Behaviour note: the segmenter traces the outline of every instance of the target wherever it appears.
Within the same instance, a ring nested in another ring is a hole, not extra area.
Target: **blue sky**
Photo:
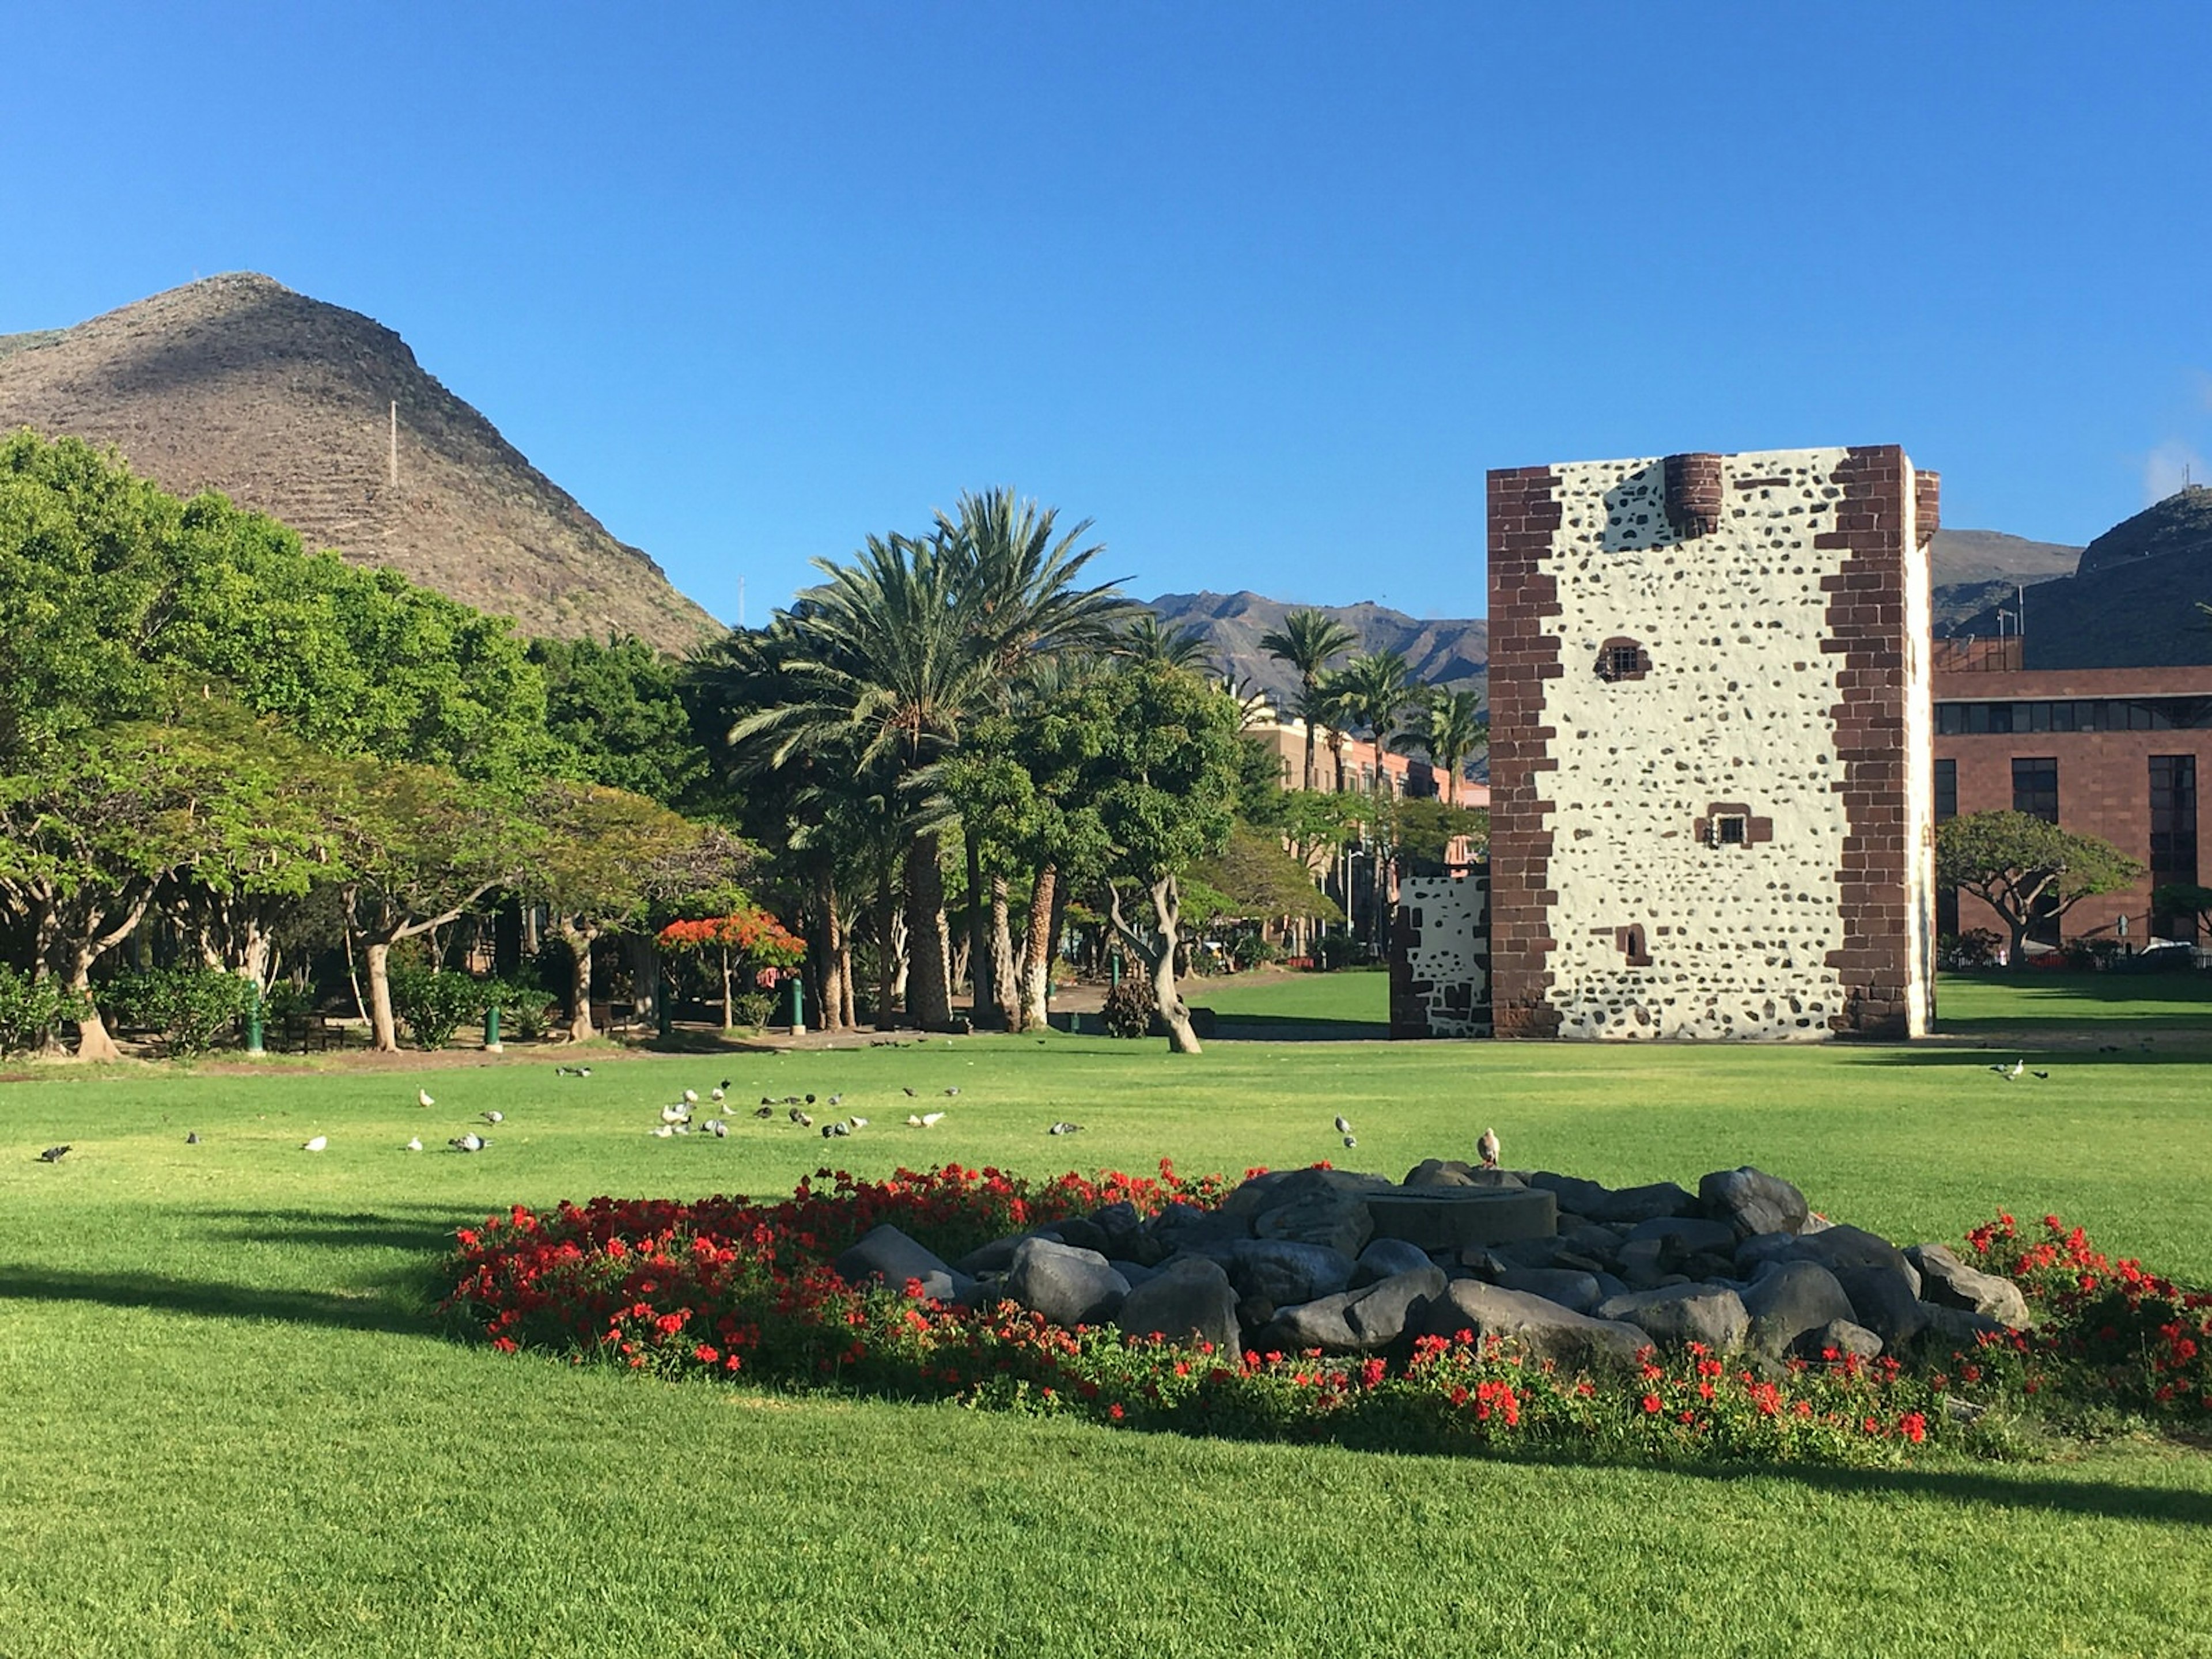
[[[2212,240],[2206,232],[2212,8],[2201,4],[1492,5],[842,4],[768,7],[68,5],[17,9],[0,109],[0,331],[64,325],[214,270],[251,268],[397,328],[432,371],[710,611],[734,620],[742,576],[752,622],[870,532],[920,528],[964,489],[1009,483],[1097,526],[1109,569],[1143,595],[1207,587],[1455,617],[1481,613],[1484,471],[1492,466],[1681,451],[1896,441],[1945,476],[1945,521],[2078,543],[2140,507],[2212,452]]]

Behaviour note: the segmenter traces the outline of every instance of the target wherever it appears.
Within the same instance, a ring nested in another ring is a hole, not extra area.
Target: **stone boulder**
[[[1835,1277],[1852,1304],[1854,1321],[1878,1334],[1889,1350],[1897,1351],[1910,1343],[1929,1322],[1926,1304],[1918,1300],[1917,1283],[1907,1269],[1881,1266],[1846,1266],[1835,1269]]]
[[[1356,1290],[1404,1273],[1418,1271],[1431,1265],[1427,1254],[1407,1241],[1379,1237],[1370,1242],[1359,1255],[1348,1286]]]
[[[1797,1235],[1804,1230],[1810,1209],[1802,1192],[1790,1182],[1746,1165],[1731,1170],[1711,1172],[1701,1178],[1698,1194],[1709,1217],[1728,1223],[1739,1239],[1763,1234]]]
[[[1745,1346],[1750,1328],[1751,1318],[1737,1292],[1729,1288],[1706,1283],[1657,1288],[1608,1298],[1595,1307],[1594,1315],[1597,1319],[1624,1322],[1639,1327],[1660,1346],[1677,1349],[1694,1341],[1716,1352],[1732,1352]]]
[[[951,1301],[970,1280],[967,1274],[957,1274],[949,1265],[894,1225],[880,1224],[835,1259],[834,1269],[848,1285],[859,1285],[873,1278],[894,1290],[901,1290],[911,1280],[919,1280],[924,1296],[941,1301]]]
[[[1291,1240],[1252,1239],[1234,1245],[1226,1265],[1230,1279],[1241,1297],[1260,1297],[1279,1307],[1298,1304],[1346,1290],[1355,1266],[1352,1257],[1334,1249]]]
[[[1863,1360],[1875,1358],[1885,1350],[1882,1340],[1875,1332],[1848,1320],[1838,1319],[1800,1334],[1789,1347],[1790,1355],[1809,1360],[1821,1360],[1832,1353],[1839,1358],[1852,1354]]]
[[[1881,1268],[1902,1273],[1910,1280],[1916,1298],[1919,1292],[1919,1276],[1902,1251],[1879,1236],[1850,1225],[1838,1224],[1796,1235],[1773,1233],[1756,1235],[1738,1244],[1735,1258],[1741,1271],[1749,1272],[1767,1261],[1810,1261],[1833,1272],[1856,1267]]]
[[[1907,1249],[1904,1254],[1921,1275],[1921,1297],[1929,1304],[1978,1313],[2010,1329],[2024,1329],[2032,1322],[2024,1295],[2013,1280],[1967,1266],[1949,1248],[1939,1243],[1923,1243]]]
[[[1590,1315],[1605,1297],[1599,1279],[1588,1273],[1560,1268],[1510,1268],[1497,1274],[1496,1282],[1500,1287],[1542,1297],[1579,1313]]]
[[[1567,1370],[1628,1367],[1651,1340],[1638,1326],[1591,1318],[1541,1297],[1489,1285],[1475,1279],[1454,1279],[1419,1312],[1416,1322],[1421,1334],[1449,1338],[1465,1329],[1480,1341],[1494,1335],[1518,1346],[1532,1358],[1550,1359]]]
[[[1733,1255],[1737,1236],[1728,1222],[1671,1215],[1649,1219],[1632,1226],[1626,1242],[1631,1244],[1647,1239],[1659,1239],[1667,1248],[1666,1254],[1680,1257],[1708,1253],[1727,1257]]]
[[[1005,1280],[1004,1291],[1007,1297],[1062,1328],[1112,1321],[1131,1290],[1129,1285],[1099,1253],[1034,1237],[1024,1242],[1015,1253]]]
[[[1184,1257],[1174,1262],[1129,1291],[1115,1318],[1122,1331],[1137,1335],[1158,1334],[1171,1342],[1189,1345],[1210,1344],[1223,1354],[1237,1354],[1240,1342],[1237,1296],[1224,1269],[1218,1263],[1200,1257]]]
[[[1374,1223],[1365,1202],[1354,1192],[1307,1191],[1297,1194],[1282,1203],[1255,1214],[1252,1229],[1255,1238],[1285,1240],[1324,1247],[1348,1256],[1356,1256],[1374,1232]]]
[[[1410,1311],[1439,1295],[1446,1286],[1443,1270],[1431,1264],[1358,1290],[1346,1291],[1297,1306],[1281,1309],[1255,1341],[1264,1351],[1298,1352],[1316,1347],[1332,1353],[1371,1352],[1390,1346],[1404,1334]]]
[[[1850,1322],[1853,1317],[1853,1305],[1832,1273],[1811,1261],[1793,1261],[1771,1264],[1740,1297],[1752,1322],[1747,1339],[1755,1350],[1778,1358],[1790,1353],[1800,1335],[1838,1320]]]
[[[1927,1319],[1924,1335],[1927,1340],[1946,1342],[1954,1351],[1972,1352],[1985,1336],[2002,1336],[2012,1328],[1986,1313],[1923,1301],[1920,1305]]]

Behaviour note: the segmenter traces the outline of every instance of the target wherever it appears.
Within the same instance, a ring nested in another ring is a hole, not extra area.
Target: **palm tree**
[[[1082,587],[1078,578],[1103,544],[1079,545],[1092,524],[1086,519],[1064,534],[1057,534],[1056,509],[1020,499],[1012,488],[963,495],[952,516],[939,513],[932,541],[951,569],[971,648],[988,670],[994,708],[1010,710],[1040,665],[1067,655],[1113,649],[1138,607],[1112,582]],[[965,840],[969,880],[969,963],[979,1024],[1019,1027],[1024,1015],[1014,959],[1006,877],[999,872],[989,878],[987,924],[981,851],[973,832]]]
[[[1407,712],[1424,703],[1427,690],[1413,679],[1404,656],[1394,649],[1353,657],[1339,672],[1339,700],[1353,724],[1367,728],[1376,752],[1373,787],[1378,796],[1389,785],[1382,758],[1385,747],[1400,735],[1400,721]]]
[[[1135,660],[1159,662],[1176,668],[1201,674],[1208,666],[1208,640],[1200,629],[1184,624],[1164,627],[1157,615],[1147,611],[1136,617],[1122,629],[1114,647],[1115,653]]]
[[[1299,680],[1298,713],[1307,724],[1304,787],[1310,793],[1316,790],[1316,698],[1321,679],[1329,659],[1354,648],[1360,641],[1351,628],[1317,609],[1291,610],[1285,617],[1283,628],[1263,635],[1258,642],[1261,649],[1294,670]]]
[[[1457,805],[1462,763],[1483,743],[1487,726],[1475,691],[1441,690],[1432,693],[1412,735],[1448,781],[1447,805]]]

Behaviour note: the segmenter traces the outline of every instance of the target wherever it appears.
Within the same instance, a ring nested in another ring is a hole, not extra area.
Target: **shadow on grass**
[[[1960,1468],[1855,1469],[1846,1468],[1783,1465],[1721,1471],[1683,1470],[1709,1479],[1784,1478],[1812,1488],[1847,1496],[1872,1495],[1932,1500],[1990,1508],[2034,1510],[2153,1523],[2212,1527],[2212,1492],[2098,1481],[2079,1481],[2005,1475]]]
[[[78,1273],[23,1264],[0,1264],[0,1300],[57,1303],[82,1303],[185,1314],[200,1317],[274,1321],[392,1334],[434,1336],[441,1331],[441,1317],[430,1310],[431,1276],[422,1277],[423,1302],[412,1306],[382,1290],[334,1292],[239,1285],[140,1273]]]
[[[1273,1042],[1324,1041],[1333,1042],[1382,1041],[1389,1039],[1388,1022],[1352,1020],[1283,1015],[1224,1012],[1216,1015],[1214,1035],[1223,1040],[1257,1040]]]
[[[456,1247],[455,1230],[480,1224],[486,1217],[477,1212],[456,1212],[448,1206],[395,1206],[398,1212],[331,1212],[307,1209],[235,1209],[194,1210],[193,1218],[219,1224],[212,1230],[221,1237],[239,1241],[339,1249],[393,1249],[438,1257],[450,1255]]]

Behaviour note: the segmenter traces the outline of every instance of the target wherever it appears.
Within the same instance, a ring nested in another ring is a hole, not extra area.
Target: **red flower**
[[[1658,1395],[1648,1393],[1643,1396],[1641,1403],[1643,1411],[1648,1414],[1656,1414],[1663,1410],[1663,1402]]]

